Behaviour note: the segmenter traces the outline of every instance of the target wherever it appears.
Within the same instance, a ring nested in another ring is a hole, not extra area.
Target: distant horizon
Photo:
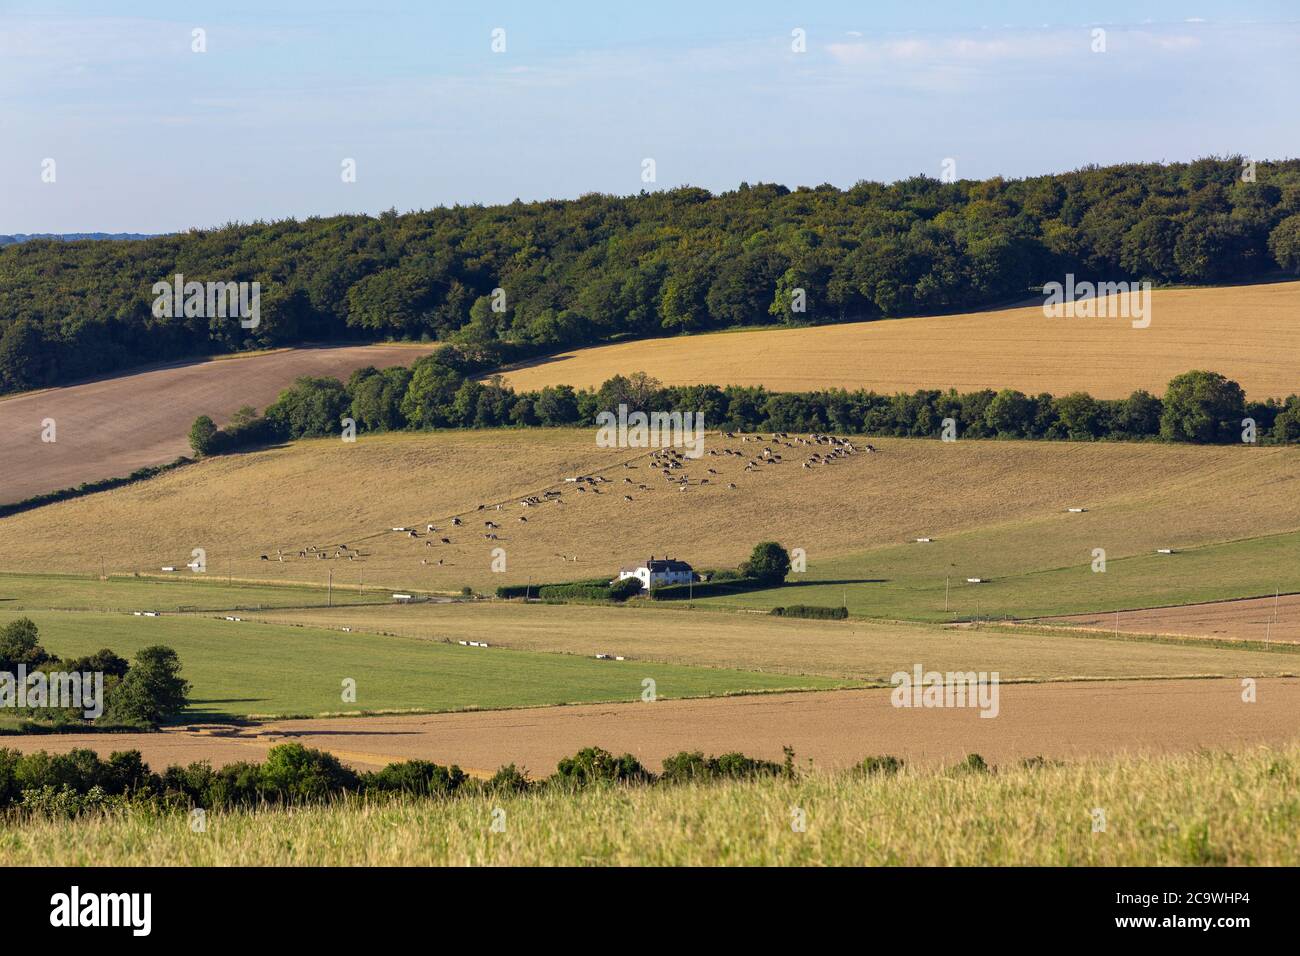
[[[271,219],[264,217],[247,220],[235,220],[214,224],[194,224],[157,232],[145,232],[138,230],[77,228],[57,232],[46,230],[38,232],[7,232],[0,223],[0,238],[21,239],[25,240],[74,236],[102,236],[106,238],[139,240],[182,234],[191,231],[209,232],[232,227],[244,227],[258,224],[354,216],[377,218],[393,209],[389,208],[371,211],[343,210]],[[866,182],[889,186],[920,176],[939,179],[922,171],[890,180],[860,179],[846,185],[827,183],[792,185],[771,181],[754,182],[740,181],[730,188],[716,189],[685,183],[647,192],[671,192],[686,189],[703,189],[714,196],[735,192],[744,184],[752,188],[775,186],[795,192],[801,189],[813,190],[829,185],[842,192]],[[426,213],[441,209],[508,206],[516,202],[527,204],[576,201],[593,194],[619,199],[634,199],[640,192],[612,193],[589,190],[572,196],[551,196],[533,199],[518,198],[499,202],[453,202],[395,210],[398,216]],[[1009,182],[1051,176],[1067,175],[1092,166],[1154,165],[1165,166],[1188,164],[1207,159],[1225,160],[1241,154],[1222,154],[1218,156],[1200,156],[1184,159],[1118,161],[1104,164],[1085,164],[1069,169],[1056,169],[1016,176],[1007,176],[995,172],[986,178],[960,177],[957,181],[979,182],[998,177]],[[1261,164],[1289,162],[1300,156],[1255,158]]]
[[[956,179],[1022,178],[1096,165],[1167,162],[1173,157],[1300,155],[1293,96],[1300,83],[1300,12],[1287,0],[1260,0],[1245,11],[1224,0],[1002,0],[860,5],[838,0],[797,11],[776,0],[749,0],[743,7],[672,0],[611,12],[591,0],[538,7],[520,0],[352,3],[348,0],[197,0],[181,9],[162,0],[7,0],[0,14],[0,182],[0,233],[13,234],[91,232],[165,234],[232,223],[570,199],[589,193],[623,196],[693,184],[718,194],[744,181],[848,188],[861,179],[886,183],[954,167]]]

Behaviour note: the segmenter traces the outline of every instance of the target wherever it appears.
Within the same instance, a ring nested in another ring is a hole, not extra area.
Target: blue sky
[[[656,161],[656,189],[691,184],[721,191],[744,181],[808,185],[938,174],[949,157],[962,177],[1020,176],[1109,162],[1174,160],[1238,152],[1261,159],[1300,156],[1300,7],[1293,2],[857,2],[547,2],[522,3],[366,2],[79,2],[0,0],[0,232],[165,231],[232,221],[574,196],[593,191],[627,194],[640,190],[643,158]],[[206,30],[207,53],[191,52],[193,29]],[[341,182],[343,159],[356,159],[357,182]],[[491,32],[504,28],[506,52],[493,54]],[[41,182],[42,160],[55,160],[55,183]],[[791,50],[794,29],[806,31],[806,53]],[[1106,52],[1093,52],[1093,29],[1105,29]]]

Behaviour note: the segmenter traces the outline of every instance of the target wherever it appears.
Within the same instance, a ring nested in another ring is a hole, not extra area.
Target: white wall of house
[[[673,584],[688,583],[692,580],[692,572],[686,571],[670,571],[666,572],[655,572],[653,576],[653,587],[659,587]],[[647,567],[643,566],[631,571],[620,571],[617,581],[634,577],[640,580],[643,589],[649,589],[651,582],[651,574]]]

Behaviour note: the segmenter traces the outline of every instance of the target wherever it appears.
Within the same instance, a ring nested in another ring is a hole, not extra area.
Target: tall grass
[[[1300,865],[1300,743],[1281,749],[1089,761],[1071,765],[999,768],[994,772],[905,769],[897,775],[810,772],[797,778],[654,787],[601,787],[574,793],[550,790],[515,796],[471,796],[438,802],[414,800],[208,815],[205,832],[192,832],[188,816],[127,813],[67,820],[13,819],[0,826],[1,865],[638,865]],[[807,816],[803,833],[792,828],[796,807]],[[504,810],[504,832],[491,830],[496,809]],[[1094,809],[1104,811],[1105,831],[1094,832]]]

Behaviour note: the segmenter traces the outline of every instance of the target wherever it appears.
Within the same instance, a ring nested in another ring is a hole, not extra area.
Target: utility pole
[[[328,573],[328,606],[332,607],[332,568]]]
[[[949,601],[950,579],[950,575],[945,575],[945,606],[944,610],[946,615],[949,611]]]

